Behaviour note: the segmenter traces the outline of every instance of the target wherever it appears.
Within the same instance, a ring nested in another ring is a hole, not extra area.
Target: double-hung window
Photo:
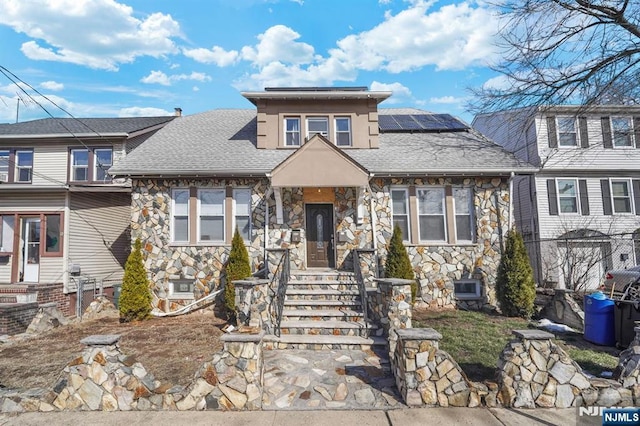
[[[631,185],[629,180],[625,179],[611,179],[611,194],[614,213],[633,213],[632,206]]]
[[[475,228],[474,226],[472,189],[471,188],[461,187],[454,187],[452,192],[453,192],[455,216],[456,232],[456,237],[458,241],[473,241]]]
[[[89,181],[89,153],[87,149],[72,149],[71,152],[71,181]]]
[[[225,238],[225,189],[198,189],[198,241],[210,241],[223,242]]]
[[[112,166],[113,162],[113,153],[112,149],[108,148],[103,148],[99,149],[95,149],[94,154],[94,180],[102,182],[111,182],[111,176],[107,173],[108,169]]]
[[[247,189],[233,189],[234,213],[235,224],[234,233],[236,227],[245,241],[250,241],[251,225],[251,190],[247,188]]]
[[[0,182],[8,182],[9,170],[9,160],[10,152],[7,150],[0,150]]]
[[[445,192],[444,188],[423,188],[417,190],[418,206],[419,237],[421,241],[446,241],[447,237],[446,232]]]
[[[315,135],[315,134],[319,134],[327,138],[329,134],[329,122],[327,117],[311,117],[307,119],[307,139],[309,139]]]
[[[300,118],[296,117],[288,117],[284,119],[285,123],[285,146],[300,146]]]
[[[171,208],[172,214],[172,241],[177,242],[189,242],[189,211],[190,189],[173,189],[172,194]]]
[[[336,117],[335,120],[335,140],[337,146],[352,146],[351,137],[351,122],[349,117]]]
[[[33,150],[17,150],[15,153],[15,173],[14,180],[17,182],[32,182],[33,160]]]
[[[408,190],[405,188],[395,188],[391,189],[392,219],[393,227],[398,226],[402,233],[403,241],[409,241],[409,213]]]
[[[576,128],[576,119],[573,117],[557,117],[558,133],[558,143],[560,147],[576,147],[578,144],[578,138]]]
[[[632,121],[630,117],[612,117],[611,119],[613,138],[613,147],[633,147],[633,128]]]
[[[556,179],[559,208],[559,213],[578,213],[579,209],[578,200],[579,200],[577,182],[575,179]]]

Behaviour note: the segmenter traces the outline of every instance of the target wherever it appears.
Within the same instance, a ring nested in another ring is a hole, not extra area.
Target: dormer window
[[[289,117],[285,119],[285,146],[300,146],[300,118],[296,117]]]
[[[351,121],[349,117],[336,117],[335,120],[335,129],[336,133],[335,140],[337,146],[351,146]]]
[[[329,134],[329,122],[327,117],[311,117],[307,119],[307,139],[309,139],[315,135],[315,134],[319,134],[327,138]]]

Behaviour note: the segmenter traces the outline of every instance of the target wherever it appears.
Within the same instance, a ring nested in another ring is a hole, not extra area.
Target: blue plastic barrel
[[[595,344],[606,346],[615,346],[616,342],[615,335],[615,324],[614,301],[608,298],[601,292],[594,292],[596,293],[584,296],[584,306],[585,320],[584,339]]]

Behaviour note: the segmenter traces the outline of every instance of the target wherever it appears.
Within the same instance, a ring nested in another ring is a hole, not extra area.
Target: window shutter
[[[588,195],[587,188],[587,180],[579,180],[578,182],[580,199],[581,213],[582,215],[587,216],[590,214]]]
[[[589,146],[588,133],[587,122],[587,118],[585,117],[579,117],[578,120],[580,136],[580,141],[582,149],[583,148],[588,148]]]
[[[611,201],[609,181],[606,179],[601,179],[601,186],[602,196],[604,215],[612,215],[612,206]]]
[[[603,139],[604,148],[613,148],[611,130],[611,126],[610,122],[609,117],[602,117],[601,120]]]
[[[640,117],[635,116],[637,117],[633,117],[633,124],[635,139],[635,144],[636,148],[640,148]]]
[[[556,188],[556,184],[554,179],[548,179],[547,182],[548,201],[549,207],[549,215],[559,215],[558,209],[557,194]]]
[[[557,148],[558,146],[557,134],[556,129],[556,125],[555,116],[551,116],[547,118],[548,142],[550,148]]]
[[[633,194],[634,195],[635,213],[636,215],[640,215],[640,180],[633,180],[632,182]]]

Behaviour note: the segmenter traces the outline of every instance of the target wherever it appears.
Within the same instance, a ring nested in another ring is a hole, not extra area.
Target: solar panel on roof
[[[464,130],[468,128],[465,124],[460,121],[449,114],[438,114],[439,121],[440,119],[448,130]]]
[[[419,131],[423,130],[422,126],[410,115],[394,115],[394,119],[396,120],[403,130],[412,131]]]
[[[392,115],[380,115],[378,121],[379,127],[381,131],[401,130],[402,128],[401,127],[395,120]]]
[[[433,115],[422,114],[424,115],[414,115],[413,118],[421,125],[424,130],[430,131],[434,131],[443,130],[445,127],[441,121],[437,119],[438,118]]]

